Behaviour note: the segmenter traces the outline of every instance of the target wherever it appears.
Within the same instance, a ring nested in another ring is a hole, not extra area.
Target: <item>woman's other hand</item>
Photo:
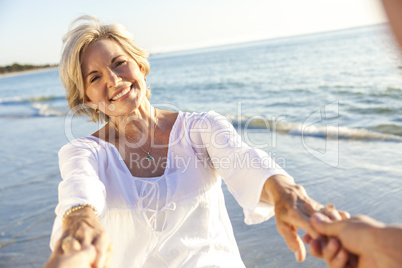
[[[306,254],[306,250],[303,241],[297,233],[297,230],[300,228],[307,232],[312,239],[326,239],[322,236],[311,226],[310,217],[313,213],[318,211],[323,208],[323,206],[308,196],[304,188],[299,185],[295,185],[291,179],[282,175],[274,175],[266,181],[261,197],[261,201],[273,204],[275,205],[275,215],[278,231],[284,238],[288,246],[295,254],[296,260],[300,262],[305,260]],[[343,217],[334,209],[333,209],[323,211],[327,216],[335,220],[341,219]]]
[[[112,252],[112,248],[110,239],[106,232],[100,223],[93,209],[89,207],[85,207],[71,213],[64,219],[63,226],[63,233],[60,240],[62,240],[69,237],[77,239],[83,248],[93,245],[96,251],[96,256],[93,267],[102,268],[108,268],[110,265],[110,261]],[[62,243],[59,243],[55,251],[63,252]]]

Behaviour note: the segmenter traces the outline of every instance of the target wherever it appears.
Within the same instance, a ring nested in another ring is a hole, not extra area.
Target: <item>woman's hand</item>
[[[304,260],[306,256],[306,250],[303,241],[297,233],[297,230],[300,228],[307,232],[312,239],[320,239],[325,240],[325,237],[321,236],[312,226],[310,222],[310,217],[313,213],[321,210],[323,206],[308,196],[304,188],[300,185],[296,185],[288,177],[281,175],[274,175],[266,181],[261,197],[261,201],[273,204],[275,205],[275,217],[276,219],[278,232],[283,236],[289,248],[295,252],[296,260],[300,262]],[[322,210],[328,216],[333,219],[341,219],[339,212],[334,209]]]
[[[101,225],[97,217],[92,208],[86,207],[71,213],[64,219],[63,226],[63,233],[60,241],[63,241],[64,239],[69,237],[74,238],[80,243],[82,248],[85,248],[92,245],[95,247],[96,253],[96,257],[93,263],[93,267],[102,268],[106,268],[110,266],[110,261],[112,250],[110,239],[103,227]],[[62,243],[60,242],[55,250],[59,253],[63,253]]]

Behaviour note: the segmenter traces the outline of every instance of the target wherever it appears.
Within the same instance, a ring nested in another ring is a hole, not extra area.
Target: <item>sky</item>
[[[245,42],[350,28],[387,22],[379,0],[238,0],[163,0],[116,0],[112,1],[96,0],[0,0],[0,66],[11,64],[17,62],[23,64],[57,64],[61,53],[62,38],[71,22],[80,15],[96,16],[105,23],[122,23],[135,35],[137,44],[152,53],[157,53]]]

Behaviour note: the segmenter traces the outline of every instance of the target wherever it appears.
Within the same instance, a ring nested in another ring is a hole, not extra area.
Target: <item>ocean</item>
[[[376,25],[352,29],[187,51],[150,55],[151,72],[146,81],[152,90],[151,102],[157,107],[163,109],[200,112],[214,110],[228,117],[248,144],[265,150],[305,188],[310,196],[323,204],[330,203],[353,214],[366,214],[388,223],[402,223],[402,152],[402,60],[385,25]],[[60,147],[73,138],[90,135],[101,126],[70,115],[64,93],[56,68],[0,77],[0,123],[3,127],[0,150],[0,267],[42,267],[50,254],[48,243],[55,214],[54,209],[57,203],[57,187],[61,179],[58,168],[57,153]],[[247,267],[325,267],[323,262],[310,256],[302,263],[297,263],[281,236],[277,232],[274,218],[260,225],[248,226],[243,223],[242,210],[223,185],[227,206],[242,257]]]

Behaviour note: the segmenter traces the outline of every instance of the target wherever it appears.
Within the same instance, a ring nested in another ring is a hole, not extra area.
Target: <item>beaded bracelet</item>
[[[84,208],[89,207],[95,212],[95,214],[99,220],[99,214],[97,210],[93,205],[87,204],[79,204],[77,205],[76,205],[67,210],[64,214],[62,220],[64,223],[65,218],[71,214],[72,213],[76,211],[80,210]]]

